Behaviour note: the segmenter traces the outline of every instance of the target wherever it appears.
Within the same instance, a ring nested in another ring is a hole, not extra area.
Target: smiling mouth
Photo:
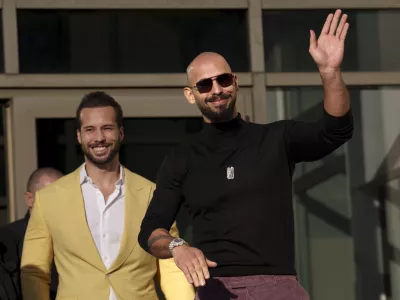
[[[226,96],[228,97],[221,97],[213,99],[206,100],[206,102],[215,103],[220,103],[228,101],[230,98],[230,96]]]
[[[106,154],[107,150],[110,147],[108,146],[98,146],[96,147],[91,147],[91,148],[95,154],[95,155],[99,155],[100,156]]]

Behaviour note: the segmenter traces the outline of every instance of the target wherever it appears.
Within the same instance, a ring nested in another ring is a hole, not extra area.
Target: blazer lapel
[[[71,224],[74,231],[71,233],[77,237],[73,240],[76,240],[78,244],[76,245],[77,249],[80,249],[80,254],[83,259],[101,271],[106,272],[106,267],[102,261],[91,233],[86,219],[85,208],[84,202],[81,189],[80,178],[80,167],[72,174],[73,179],[69,185],[65,186],[66,194],[70,197],[71,219]]]
[[[109,270],[109,274],[119,268],[126,260],[138,242],[138,236],[142,220],[147,209],[149,199],[151,190],[151,186],[142,186],[138,183],[139,179],[132,173],[126,169],[124,169],[125,175],[125,201],[124,224],[124,231],[122,237],[119,254]]]

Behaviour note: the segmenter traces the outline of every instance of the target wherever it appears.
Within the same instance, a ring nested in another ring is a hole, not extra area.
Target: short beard
[[[211,96],[206,99],[204,104],[196,99],[196,103],[203,116],[205,117],[213,123],[217,123],[229,121],[234,117],[234,114],[236,102],[236,95],[233,95],[225,93],[218,96]],[[228,106],[220,107],[217,111],[212,110],[212,108],[207,105],[207,102],[212,102],[219,98],[224,99],[230,98],[228,97],[232,97],[231,101],[226,105]]]
[[[101,169],[105,167],[110,164],[117,155],[119,153],[120,147],[120,140],[116,141],[114,149],[112,149],[108,156],[104,159],[99,160],[88,151],[86,149],[82,144],[81,146],[82,152],[83,152],[86,158],[96,166]]]

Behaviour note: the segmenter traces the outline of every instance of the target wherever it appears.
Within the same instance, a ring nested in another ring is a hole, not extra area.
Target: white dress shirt
[[[120,178],[115,184],[115,190],[109,197],[106,203],[102,193],[87,174],[84,164],[80,172],[80,181],[85,207],[86,219],[95,244],[106,268],[109,269],[118,255],[122,236],[124,228],[124,216],[125,188],[123,167],[120,165]],[[111,286],[109,300],[118,300]]]

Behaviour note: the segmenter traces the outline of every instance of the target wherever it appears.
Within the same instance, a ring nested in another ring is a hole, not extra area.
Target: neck
[[[85,165],[86,171],[88,175],[93,181],[95,183],[99,185],[110,184],[114,184],[119,179],[120,175],[120,165],[118,155],[110,163],[103,165],[99,166],[94,164],[94,163],[87,159],[85,159]]]

